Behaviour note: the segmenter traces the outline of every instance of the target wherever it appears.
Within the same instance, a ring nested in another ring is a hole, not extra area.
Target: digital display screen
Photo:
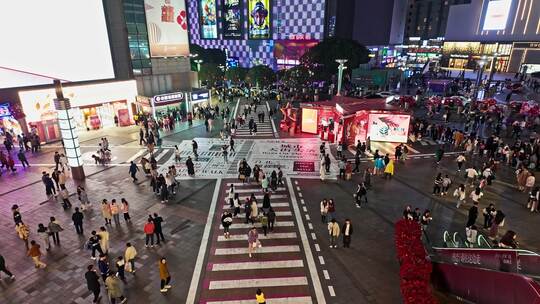
[[[271,16],[270,0],[248,0],[248,12],[249,16],[248,21],[248,39],[271,39]]]
[[[512,2],[512,0],[498,0],[494,1],[489,1],[486,12],[483,26],[483,30],[502,30],[506,29],[508,19]]]
[[[315,109],[302,108],[302,119],[301,128],[302,132],[314,134],[317,134],[318,122],[318,111],[319,110]]]
[[[188,32],[188,19],[184,0],[145,0],[145,8],[151,57],[176,57],[189,55]]]
[[[371,114],[370,112],[368,123],[368,133],[372,141],[398,142],[403,143],[407,143],[410,119],[410,115],[388,114]]]
[[[201,38],[206,39],[214,39],[218,38],[217,25],[217,15],[216,0],[199,0],[199,14],[200,20]]]
[[[244,15],[243,10],[242,1],[238,0],[223,0],[223,24],[222,33],[224,39],[243,39],[243,29]]]
[[[3,44],[0,48],[0,88],[7,88],[51,84],[55,78],[65,82],[111,79],[115,77],[112,61],[108,34],[102,0],[63,0],[43,1],[3,1],[0,13],[0,40]]]

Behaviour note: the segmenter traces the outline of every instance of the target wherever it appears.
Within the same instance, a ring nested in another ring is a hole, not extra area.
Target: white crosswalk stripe
[[[272,202],[271,205],[273,208],[278,207],[288,207],[289,205],[289,203],[288,202],[282,203],[276,203]],[[231,208],[230,205],[227,204],[223,206],[223,209],[229,209]],[[262,208],[262,203],[259,203],[257,204],[258,208]]]
[[[286,298],[266,298],[266,303],[269,304],[311,304],[313,303],[311,297],[288,297]],[[248,299],[250,300],[244,300],[222,301],[216,301],[206,302],[206,304],[252,304],[254,303],[253,299]]]
[[[260,240],[273,239],[290,239],[297,238],[297,234],[294,232],[290,232],[292,233],[270,233],[266,235],[268,236],[260,235],[259,234],[259,238]],[[231,234],[229,239],[228,237],[228,239],[223,236],[218,236],[218,242],[229,241],[247,241],[247,234]]]
[[[285,245],[283,246],[264,246],[256,249],[255,254],[270,253],[298,252],[300,251],[299,245]],[[244,247],[239,247],[237,248],[219,248],[215,250],[215,255],[237,255],[241,254],[248,255],[248,248]]]
[[[262,269],[281,268],[292,268],[303,267],[304,265],[302,260],[280,260],[276,261],[268,261],[248,262],[230,263],[212,264],[212,271],[219,271],[242,270]]]
[[[273,287],[286,286],[290,286],[307,285],[308,283],[307,277],[304,276],[300,277],[295,277],[273,278],[267,278],[261,279],[257,278],[249,279],[235,280],[231,280],[211,281],[208,289],[225,289],[238,288],[238,286],[245,288]]]
[[[242,223],[234,223],[230,225],[230,229],[249,229],[254,226],[260,229],[261,225],[262,224],[258,223],[253,224],[249,223],[248,224]],[[275,227],[292,227],[294,226],[294,222],[292,221],[276,221],[275,223]],[[220,225],[220,229],[223,229],[222,225],[221,227]]]

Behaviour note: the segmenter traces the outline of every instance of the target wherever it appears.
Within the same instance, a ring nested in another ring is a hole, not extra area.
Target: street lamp
[[[349,60],[345,59],[336,59],[338,60],[334,60],[339,64],[338,69],[338,81],[337,96],[341,96],[341,88],[342,84],[343,70],[347,68],[343,65]]]
[[[497,51],[495,54],[494,52],[491,63],[491,67],[489,76],[488,81],[488,89],[493,78],[494,74],[496,71],[496,67],[497,59],[501,54],[500,55]]]
[[[197,64],[198,80],[199,87],[201,87],[200,73],[200,67],[202,62],[203,64],[203,60],[199,59],[193,61]]]
[[[487,58],[484,54],[478,61],[477,59],[477,63],[479,67],[479,70],[477,74],[476,86],[475,93],[473,97],[475,100],[477,97],[481,80],[483,73],[483,69],[487,62]]]

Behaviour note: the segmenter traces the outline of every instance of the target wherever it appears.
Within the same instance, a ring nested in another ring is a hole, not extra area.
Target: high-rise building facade
[[[470,0],[408,0],[405,30],[405,38],[418,37],[422,40],[435,39],[445,36],[446,27],[450,6],[457,4],[463,4],[470,3]]]

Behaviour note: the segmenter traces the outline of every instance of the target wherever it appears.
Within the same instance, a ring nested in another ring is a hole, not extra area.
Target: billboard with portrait
[[[270,0],[248,0],[248,39],[271,39],[271,13]]]
[[[407,142],[410,119],[410,115],[393,114],[385,113],[369,113],[368,132],[371,141],[398,142],[403,143]]]
[[[512,0],[495,0],[488,3],[483,26],[483,30],[502,30],[506,29],[508,19],[512,2]]]
[[[244,15],[242,3],[244,3],[240,0],[223,0],[222,12],[223,18],[222,34],[224,39],[243,39],[243,33]]]
[[[199,22],[201,33],[201,38],[206,39],[218,39],[217,22],[217,15],[216,0],[199,0],[199,10],[200,24]]]
[[[176,57],[189,55],[188,34],[188,23],[186,9],[184,0],[145,0],[145,7],[148,30],[148,35],[150,47],[150,52],[152,57]]]

